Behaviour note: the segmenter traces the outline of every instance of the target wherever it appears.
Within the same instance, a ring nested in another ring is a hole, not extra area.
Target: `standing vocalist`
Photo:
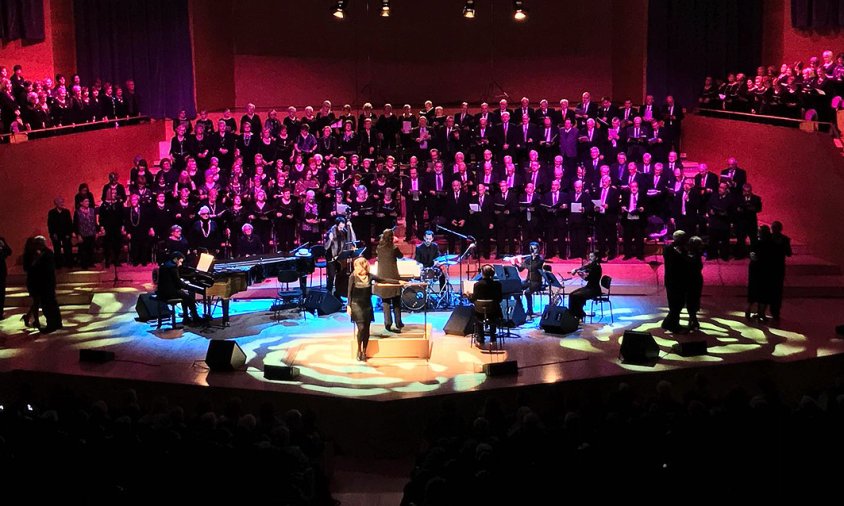
[[[357,361],[366,361],[366,350],[370,335],[370,326],[373,319],[372,294],[372,282],[397,284],[401,284],[399,280],[383,278],[370,273],[370,268],[367,258],[359,257],[354,260],[353,269],[348,281],[348,299],[347,312],[356,326],[355,336],[357,343]]]
[[[527,279],[522,283],[527,304],[527,315],[530,319],[534,316],[533,307],[533,294],[541,292],[543,281],[542,271],[544,263],[544,259],[539,253],[539,245],[536,241],[529,244],[530,254],[517,265],[519,271],[528,270]],[[513,257],[515,261],[521,257]]]
[[[401,287],[389,286],[375,286],[374,293],[381,298],[385,329],[389,332],[400,333],[404,325],[401,319]],[[381,235],[376,251],[378,266],[378,272],[381,277],[391,279],[400,279],[396,260],[404,255],[395,244],[393,229],[385,229]],[[395,319],[396,329],[391,328]]]

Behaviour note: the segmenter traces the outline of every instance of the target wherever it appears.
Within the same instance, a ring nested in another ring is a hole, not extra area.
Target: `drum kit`
[[[453,307],[460,296],[454,289],[449,280],[448,268],[458,263],[459,255],[443,255],[434,259],[434,266],[420,269],[418,277],[411,278],[410,283],[403,287],[401,296],[402,306],[405,310],[414,311],[447,309]]]

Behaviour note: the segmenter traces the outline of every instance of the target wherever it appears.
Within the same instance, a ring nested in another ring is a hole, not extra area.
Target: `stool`
[[[170,323],[172,329],[181,329],[183,326],[176,324],[176,306],[182,304],[182,299],[179,298],[175,299],[160,300],[156,298],[158,301],[158,306],[159,308],[157,320],[157,329],[161,329],[163,322],[167,316],[163,309],[166,308],[170,311]]]
[[[499,350],[503,345],[503,337],[499,335],[493,335],[491,331],[492,316],[496,311],[500,311],[500,305],[491,300],[481,299],[475,301],[475,312],[481,314],[481,323],[482,335],[479,337],[489,336],[489,341],[492,347],[497,347]],[[476,331],[469,335],[473,340],[477,338]]]

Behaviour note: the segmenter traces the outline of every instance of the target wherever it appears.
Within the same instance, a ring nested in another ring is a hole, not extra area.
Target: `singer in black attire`
[[[579,288],[571,293],[569,297],[569,311],[576,317],[581,320],[586,316],[584,310],[585,302],[601,294],[600,280],[602,276],[602,268],[599,261],[594,252],[589,252],[589,262],[571,273],[578,273],[587,282],[586,286]]]
[[[191,323],[191,318],[195,321],[199,321],[199,316],[197,312],[195,296],[190,292],[186,290],[187,286],[179,274],[179,267],[184,263],[185,257],[181,252],[175,251],[170,257],[159,269],[156,293],[158,300],[163,302],[172,299],[180,299],[182,302],[183,322],[186,326]],[[189,311],[192,318],[187,317]]]
[[[362,257],[357,257],[354,262],[353,270],[348,281],[348,299],[347,312],[356,326],[357,354],[357,361],[366,361],[366,351],[370,334],[370,326],[374,316],[371,300],[372,296],[372,282],[400,284],[399,280],[387,279],[370,273],[368,260]]]
[[[530,250],[530,255],[521,262],[518,266],[519,271],[528,270],[527,278],[523,283],[524,292],[527,303],[527,317],[533,317],[533,294],[541,292],[543,284],[543,278],[542,271],[544,263],[544,259],[539,254],[539,245],[536,241],[529,244]]]

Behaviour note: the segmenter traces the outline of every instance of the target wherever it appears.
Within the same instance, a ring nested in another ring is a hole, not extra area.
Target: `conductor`
[[[396,286],[382,286],[376,285],[372,291],[382,299],[382,306],[385,329],[389,332],[400,333],[404,325],[401,318],[401,288]],[[402,258],[403,254],[395,244],[393,229],[384,229],[376,249],[378,265],[378,272],[381,277],[391,279],[400,279],[397,263],[397,258]],[[393,315],[397,329],[392,329]]]

